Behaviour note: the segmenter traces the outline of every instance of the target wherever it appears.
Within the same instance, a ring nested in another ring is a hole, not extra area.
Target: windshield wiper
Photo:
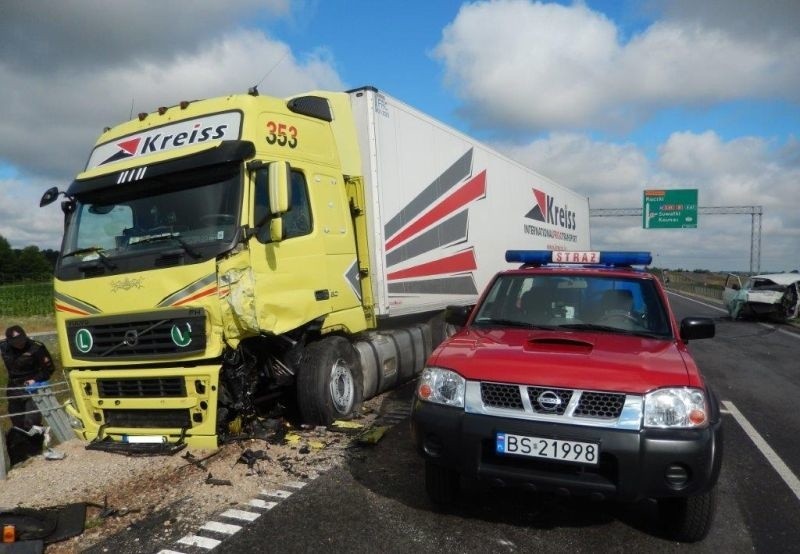
[[[558,328],[575,330],[596,331],[622,334],[646,338],[663,339],[669,338],[663,334],[646,331],[642,331],[630,330],[612,326],[584,323],[579,324],[563,324],[558,326]]]
[[[506,319],[480,319],[475,321],[475,324],[480,325],[494,325],[514,327],[519,327],[535,329],[552,330],[556,328],[554,326],[533,324],[525,321]]]
[[[61,255],[61,259],[83,254],[92,253],[97,254],[99,261],[109,269],[112,270],[116,269],[117,265],[110,261],[109,257],[104,254],[105,249],[97,246],[92,246],[79,249],[77,249]],[[88,262],[93,260],[84,260]]]
[[[175,241],[191,256],[196,259],[202,257],[201,253],[195,249],[188,243],[178,235],[167,233],[143,238],[135,241],[133,244],[141,244],[157,242],[164,240],[171,239]]]

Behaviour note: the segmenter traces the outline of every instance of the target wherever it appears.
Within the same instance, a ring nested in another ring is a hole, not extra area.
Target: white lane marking
[[[278,498],[285,499],[293,494],[292,492],[278,489],[272,489],[270,490],[263,490],[259,491],[259,495],[262,496],[273,497]]]
[[[229,509],[222,513],[221,517],[251,522],[259,518],[261,514],[253,512],[243,510],[233,509]]]
[[[727,310],[711,304],[697,300],[696,299],[679,294],[668,289],[668,294],[674,295],[685,300],[691,301],[709,308],[725,313],[727,313]]]
[[[232,535],[236,533],[242,529],[242,527],[238,525],[223,523],[215,521],[208,521],[199,529],[225,534]]]
[[[196,535],[187,535],[176,542],[190,546],[195,546],[209,550],[213,549],[221,543],[221,541],[214,539],[209,538]]]
[[[181,552],[175,551],[167,549],[162,549],[156,554],[184,554]]]
[[[789,487],[796,497],[800,500],[800,481],[791,470],[748,421],[735,406],[731,401],[722,401],[723,405],[727,408],[745,432],[765,457],[770,464]]]
[[[284,486],[291,488],[297,489],[301,489],[307,485],[307,483],[306,482],[298,481],[291,481],[284,483]]]
[[[251,506],[258,508],[270,510],[276,506],[278,502],[269,502],[259,499],[252,499],[247,503]]]

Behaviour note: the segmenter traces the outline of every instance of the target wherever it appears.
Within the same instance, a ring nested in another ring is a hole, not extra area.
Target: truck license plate
[[[496,453],[502,455],[514,455],[557,460],[596,465],[599,460],[599,444],[592,443],[517,435],[497,432],[496,437]]]

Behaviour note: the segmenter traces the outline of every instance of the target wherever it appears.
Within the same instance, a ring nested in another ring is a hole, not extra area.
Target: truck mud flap
[[[88,450],[95,450],[123,454],[131,456],[150,456],[173,455],[186,447],[186,443],[182,440],[176,443],[131,443],[118,441],[107,437],[103,439],[96,439],[90,442],[85,448]]]

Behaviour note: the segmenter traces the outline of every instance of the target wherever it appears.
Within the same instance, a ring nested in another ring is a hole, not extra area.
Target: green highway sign
[[[678,189],[662,190],[645,190],[643,200],[643,229],[685,228],[697,228],[698,203],[698,189]]]

